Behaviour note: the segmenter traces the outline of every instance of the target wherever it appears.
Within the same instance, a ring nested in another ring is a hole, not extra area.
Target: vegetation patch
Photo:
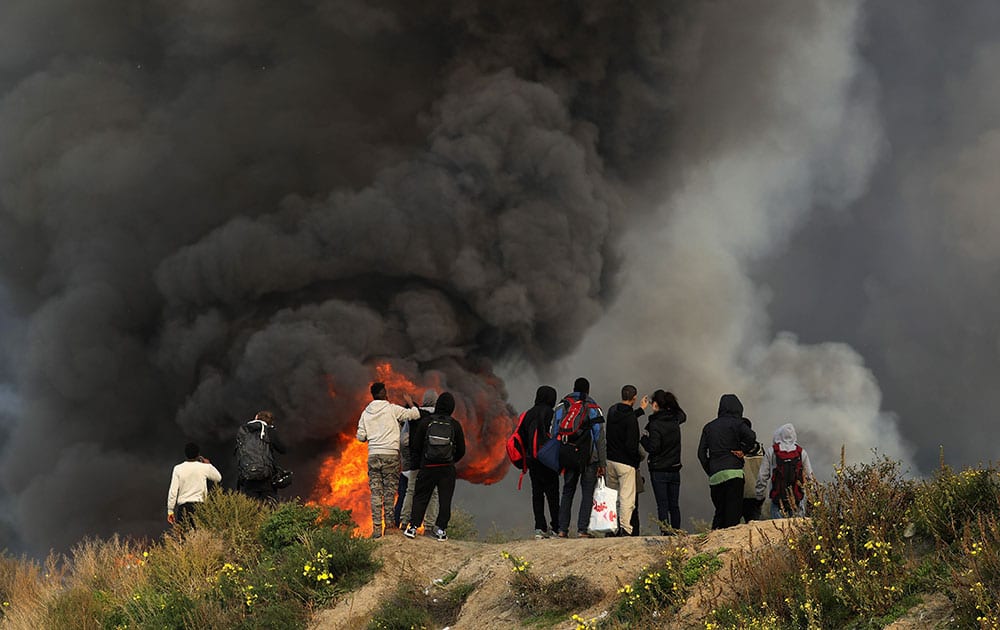
[[[603,592],[599,589],[587,578],[573,574],[551,579],[540,578],[531,569],[531,564],[524,558],[502,551],[501,556],[510,562],[512,575],[509,582],[514,604],[522,613],[522,620],[535,625],[548,625],[567,620],[571,611],[591,606],[603,597]]]
[[[378,566],[372,556],[373,542],[353,537],[348,513],[288,503],[273,507],[235,493],[216,491],[195,511],[194,529],[174,531],[152,544],[138,544],[115,537],[107,541],[85,540],[64,557],[55,555],[41,565],[28,559],[0,558],[0,596],[3,621],[17,627],[72,628],[110,630],[130,628],[304,628],[311,610],[370,580]]]
[[[436,580],[430,587],[422,588],[412,583],[402,584],[393,596],[387,600],[378,608],[367,626],[368,630],[424,630],[449,626],[455,623],[466,600],[476,586],[470,583],[454,583],[443,580]]]

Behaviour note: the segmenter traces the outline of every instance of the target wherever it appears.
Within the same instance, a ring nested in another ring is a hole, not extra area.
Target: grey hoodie
[[[420,417],[419,409],[415,408],[407,409],[384,400],[373,400],[367,406],[360,416],[357,433],[357,439],[362,442],[368,442],[368,450],[369,456],[399,454],[400,450],[400,426],[404,420],[414,420]]]

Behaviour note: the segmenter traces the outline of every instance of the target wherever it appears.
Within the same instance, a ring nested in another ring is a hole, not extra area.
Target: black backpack
[[[453,463],[454,453],[455,432],[451,419],[446,416],[432,416],[428,421],[424,441],[423,464],[448,464]]]
[[[261,432],[258,423],[246,423],[237,433],[237,450],[239,474],[241,479],[254,481],[271,479],[275,473],[275,465],[267,431],[265,430],[261,439]]]

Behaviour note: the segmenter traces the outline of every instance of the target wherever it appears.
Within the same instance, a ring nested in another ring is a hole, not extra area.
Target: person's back
[[[588,530],[594,490],[597,478],[604,476],[607,461],[605,420],[602,410],[589,395],[590,383],[586,378],[580,377],[574,382],[574,389],[554,411],[552,433],[563,441],[560,454],[560,461],[564,468],[564,477],[560,503],[559,537],[568,537],[573,501],[577,485],[581,488],[581,501],[577,521],[578,537],[592,537]],[[575,403],[580,413],[580,418],[576,425],[580,428],[571,435],[560,431],[560,425],[565,424],[564,420],[571,418]]]
[[[739,523],[742,513],[743,477],[743,460],[744,452],[751,449],[756,441],[756,434],[743,421],[743,405],[735,394],[724,394],[720,400],[718,417],[705,425],[699,444],[697,456],[709,479],[712,500],[715,507],[712,528],[716,529],[733,526]]]
[[[254,419],[243,424],[238,431],[236,448],[239,472],[237,487],[239,491],[253,498],[273,500],[277,500],[277,492],[273,486],[272,481],[277,469],[274,459],[274,453],[286,453],[285,447],[278,435],[274,422],[274,415],[268,411],[262,411],[257,413]]]
[[[537,389],[534,405],[525,412],[521,427],[521,439],[527,452],[527,465],[532,495],[532,507],[534,522],[534,534],[536,539],[541,539],[558,533],[559,503],[559,474],[535,458],[535,450],[545,444],[550,438],[550,430],[557,393],[553,387],[543,385]],[[545,518],[545,504],[548,504],[551,527]]]
[[[653,395],[653,410],[646,428],[646,434],[641,439],[641,443],[648,453],[647,465],[649,470],[652,489],[657,505],[657,518],[660,523],[661,533],[667,534],[679,529],[681,520],[679,500],[681,477],[681,432],[680,425],[686,421],[686,415],[673,393],[658,388]]]
[[[786,423],[775,431],[770,448],[763,449],[763,455],[755,488],[756,497],[762,501],[766,496],[771,499],[770,513],[773,519],[791,516],[800,516],[805,514],[805,481],[812,478],[813,472],[808,453],[798,444],[796,431],[792,423]]]
[[[220,483],[222,479],[221,473],[205,458],[200,455],[200,450],[196,444],[188,443],[185,447],[185,453],[186,461],[174,466],[168,491],[167,506],[167,521],[172,524],[178,521],[190,521],[190,516],[193,512],[197,504],[204,502],[207,494],[207,481]]]
[[[460,423],[451,415],[455,408],[454,396],[447,391],[438,397],[433,414],[412,426],[411,443],[411,465],[418,468],[410,522],[404,531],[405,536],[412,539],[416,534],[416,523],[422,522],[434,489],[438,490],[439,506],[438,516],[435,522],[434,537],[439,541],[447,540],[447,528],[450,520],[452,499],[457,478],[455,464],[464,457],[466,450],[464,434]]]

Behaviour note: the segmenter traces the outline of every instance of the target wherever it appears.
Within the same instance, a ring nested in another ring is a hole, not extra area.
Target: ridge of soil
[[[635,579],[643,569],[662,559],[663,552],[677,545],[687,548],[689,557],[701,552],[715,552],[723,563],[722,568],[698,586],[669,627],[676,628],[701,628],[704,614],[724,596],[728,580],[736,579],[730,567],[736,551],[784,544],[797,518],[770,521],[760,521],[699,535],[623,537],[616,538],[521,540],[498,544],[462,541],[439,542],[423,536],[410,540],[395,532],[382,539],[376,552],[383,565],[372,582],[342,598],[334,607],[316,612],[311,630],[342,630],[364,629],[381,603],[393,594],[400,583],[407,581],[433,588],[433,581],[455,575],[453,583],[471,583],[475,585],[452,628],[500,629],[525,628],[511,598],[508,582],[512,565],[500,555],[504,551],[528,560],[535,575],[548,579],[574,574],[588,577],[604,594],[590,608],[574,612],[587,619],[601,616],[611,609],[617,598],[617,589]],[[575,624],[568,619],[553,628],[575,628]]]

